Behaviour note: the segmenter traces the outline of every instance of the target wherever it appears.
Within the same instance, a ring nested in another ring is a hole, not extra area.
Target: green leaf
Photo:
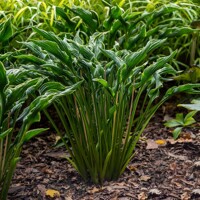
[[[188,120],[184,120],[184,126],[188,126],[195,123],[196,121],[193,117],[189,117],[189,118],[186,119]]]
[[[35,45],[36,44],[45,50],[50,53],[54,56],[61,60],[61,61],[65,63],[69,63],[70,59],[69,61],[69,56],[63,51],[60,49],[56,42],[55,42],[44,40],[40,41],[34,41]]]
[[[60,16],[66,21],[68,26],[73,30],[75,29],[76,24],[72,21],[70,19],[67,15],[63,8],[59,7],[56,7],[56,14]]]
[[[94,78],[93,81],[98,82],[102,85],[107,88],[108,86],[108,82],[106,80],[102,79]]]
[[[6,136],[12,132],[13,128],[9,128],[9,129],[5,131],[2,133],[0,133],[0,140],[4,139]]]
[[[188,121],[186,120],[194,116],[197,112],[198,111],[193,111],[189,112],[185,117],[184,120]]]
[[[63,96],[69,95],[73,93],[81,85],[83,81],[80,81],[73,85],[68,87],[65,87],[65,89],[60,91],[59,89],[58,91],[54,90],[50,89],[50,90],[43,89],[49,83],[47,83],[43,85],[41,90],[39,91],[45,92],[43,95],[43,93],[34,100],[33,101],[29,106],[24,109],[23,113],[19,116],[18,120],[23,119],[23,120],[25,123],[29,123],[31,122],[33,117],[39,112],[51,105],[52,103],[58,99]],[[50,83],[51,85],[52,88],[52,83]]]
[[[180,104],[177,106],[183,107],[189,110],[198,111],[200,111],[200,101],[199,103],[189,104]]]
[[[0,92],[3,92],[5,88],[5,87],[8,83],[7,76],[6,75],[6,71],[2,62],[0,62]]]
[[[26,133],[24,137],[24,138],[23,142],[27,142],[28,141],[32,138],[49,129],[47,128],[36,128],[38,129],[34,129],[27,132]]]
[[[184,121],[183,113],[177,113],[176,116],[176,120],[181,123]]]
[[[184,124],[182,123],[181,123],[175,119],[173,119],[168,121],[164,124],[166,127],[170,127],[168,128],[179,126]]]
[[[77,15],[81,17],[82,20],[94,31],[96,30],[98,26],[98,22],[97,19],[94,18],[94,15],[98,15],[88,10],[84,9],[83,8],[74,6],[72,9],[68,8],[69,9]]]
[[[47,63],[43,60],[33,55],[17,55],[19,56],[14,56],[15,58],[25,60],[23,61],[31,62],[37,64],[43,64]]]
[[[0,30],[0,42],[4,42],[8,40],[12,37],[12,30],[11,21],[9,18],[3,25]]]
[[[111,16],[115,19],[119,19],[121,16],[123,12],[123,9],[118,6],[113,6],[111,9]]]
[[[163,68],[166,63],[168,62],[175,56],[176,52],[173,52],[171,55],[158,59],[159,60],[155,63],[147,67],[142,74],[141,83],[139,84],[143,85],[147,80],[148,82],[149,77],[150,79],[152,75],[159,69]]]
[[[173,133],[173,138],[176,140],[179,136],[182,130],[182,127],[176,127],[178,128],[174,129],[172,133]]]

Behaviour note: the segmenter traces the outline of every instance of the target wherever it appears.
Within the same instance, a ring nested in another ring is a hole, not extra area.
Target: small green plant
[[[195,123],[197,121],[192,117],[198,112],[196,111],[192,111],[190,112],[184,117],[183,113],[180,113],[176,114],[176,118],[174,119],[172,119],[168,121],[164,124],[165,126],[171,128],[175,128],[172,133],[173,133],[173,138],[176,140],[179,136],[180,135],[183,128],[186,127],[187,127]]]

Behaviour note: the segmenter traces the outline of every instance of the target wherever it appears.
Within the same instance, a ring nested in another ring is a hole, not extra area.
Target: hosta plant
[[[20,160],[20,154],[22,147],[23,143],[28,141],[33,137],[46,130],[45,128],[31,129],[30,130],[30,126],[34,123],[40,121],[40,111],[45,108],[53,102],[57,98],[63,95],[71,94],[79,84],[78,82],[75,86],[69,87],[65,87],[60,84],[52,82],[44,83],[44,80],[40,78],[36,78],[32,79],[28,78],[28,71],[21,69],[15,69],[6,71],[2,63],[0,61],[0,200],[6,200],[8,191],[17,162]],[[37,97],[38,93],[37,91],[42,91],[42,95]],[[36,96],[34,100],[29,99],[32,95]],[[59,88],[59,91],[55,89],[53,88]]]
[[[89,42],[85,44],[77,34],[73,40],[66,37],[62,39],[52,33],[37,29],[33,29],[42,36],[45,40],[23,43],[34,53],[31,55],[20,55],[18,58],[35,65],[30,65],[26,64],[25,67],[34,74],[45,77],[50,81],[54,81],[68,86],[77,82],[82,81],[81,87],[77,88],[73,94],[61,97],[53,104],[65,131],[64,135],[57,124],[47,110],[44,111],[59,135],[63,140],[70,155],[68,158],[69,162],[73,165],[85,180],[91,180],[95,183],[101,183],[106,180],[110,180],[117,179],[123,172],[133,156],[136,145],[145,127],[158,108],[169,98],[177,93],[186,91],[195,92],[194,88],[200,85],[190,84],[172,87],[166,91],[162,96],[159,91],[168,77],[177,72],[167,63],[175,57],[175,52],[168,56],[159,58],[151,57],[154,50],[160,47],[164,44],[165,40],[151,40],[143,47],[134,52],[123,49],[119,51],[114,47],[110,50],[105,49],[104,41],[106,41],[104,33],[96,33],[90,37]],[[70,142],[70,145],[64,141],[66,135]]]

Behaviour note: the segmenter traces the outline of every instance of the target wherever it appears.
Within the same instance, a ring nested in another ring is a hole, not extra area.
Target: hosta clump
[[[91,180],[96,183],[101,183],[106,180],[111,180],[116,179],[122,174],[132,157],[137,143],[144,129],[156,111],[166,100],[177,92],[192,91],[199,86],[190,84],[171,88],[161,97],[159,91],[163,84],[167,79],[168,75],[177,73],[168,63],[174,56],[175,52],[168,56],[150,62],[150,56],[154,50],[158,48],[164,44],[165,40],[151,40],[142,48],[135,52],[124,50],[118,51],[114,48],[111,50],[106,50],[103,43],[105,35],[102,33],[96,33],[90,37],[89,43],[85,44],[77,34],[73,41],[66,38],[62,39],[52,33],[49,33],[39,29],[33,29],[46,39],[44,40],[25,43],[28,48],[32,50],[34,55],[22,55],[17,57],[21,59],[33,62],[35,65],[26,65],[27,68],[37,74],[41,74],[49,79],[65,85],[69,85],[74,84],[78,81],[82,81],[81,86],[71,95],[60,97],[54,104],[55,108],[63,126],[66,134],[70,141],[70,147],[66,142],[65,145],[70,154],[69,161],[77,170],[85,180]],[[47,116],[61,137],[64,138],[65,136],[56,125],[56,123],[46,110],[45,112]],[[156,104],[153,102],[159,97]]]
[[[28,71],[23,69],[13,69],[6,71],[2,63],[0,61],[0,200],[6,200],[8,191],[15,168],[17,163],[20,159],[20,154],[22,147],[23,143],[29,140],[33,137],[46,130],[45,128],[33,129],[29,130],[31,125],[36,122],[40,121],[40,111],[47,107],[54,101],[58,98],[64,95],[70,94],[75,91],[76,87],[79,87],[80,83],[78,83],[70,87],[66,87],[60,84],[54,82],[50,82],[46,83],[42,78],[38,78],[30,79]],[[42,95],[38,96],[38,91],[42,91]],[[36,96],[36,98],[32,99],[31,97]],[[18,128],[19,130],[15,129]]]

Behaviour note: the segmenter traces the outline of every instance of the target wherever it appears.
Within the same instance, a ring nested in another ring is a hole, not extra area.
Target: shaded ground
[[[180,199],[184,200],[193,199],[200,199],[200,131],[196,129],[188,129],[176,143],[172,140],[170,131],[163,126],[163,113],[158,114],[152,120],[146,129],[136,150],[135,156],[122,176],[117,181],[107,182],[101,187],[86,183],[82,179],[63,157],[65,157],[66,153],[65,149],[61,148],[56,149],[52,147],[55,141],[55,135],[48,133],[35,139],[24,145],[21,162],[18,164],[9,193],[9,200],[37,200],[50,199],[77,200],[81,199],[110,200],[120,200],[137,199],[141,200],[150,199],[154,200],[159,199],[167,199],[165,200]],[[46,195],[47,189],[54,189],[60,193],[60,197],[55,198],[51,198]],[[167,142],[164,144],[158,145],[155,140],[161,139],[160,143]]]

